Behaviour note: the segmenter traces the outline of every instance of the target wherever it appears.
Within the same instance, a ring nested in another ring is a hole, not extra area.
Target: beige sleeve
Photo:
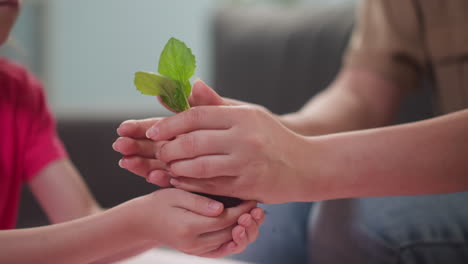
[[[413,89],[419,86],[420,77],[424,67],[425,61],[424,43],[422,39],[422,26],[420,22],[417,6],[414,5],[414,1],[408,0],[363,0],[360,7],[356,26],[350,41],[344,60],[344,67],[354,67],[365,68],[376,72],[395,83],[404,90]]]

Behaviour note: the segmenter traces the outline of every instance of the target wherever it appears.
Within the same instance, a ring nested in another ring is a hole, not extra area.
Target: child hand
[[[143,237],[148,240],[156,240],[162,245],[173,248],[188,254],[213,257],[219,257],[234,253],[244,249],[249,243],[255,239],[258,233],[258,223],[263,222],[263,212],[257,212],[261,208],[255,209],[255,202],[245,202],[236,207],[223,210],[222,204],[208,198],[173,188],[160,190],[146,196],[136,199],[138,203],[137,210],[132,212],[133,216],[137,221],[135,225]],[[246,224],[241,219],[252,218],[249,211],[255,212],[256,220]],[[241,234],[244,229],[246,235],[241,237]]]
[[[257,207],[251,210],[249,214],[244,214],[239,217],[238,221],[238,225],[234,227],[232,231],[233,241],[223,244],[223,246],[216,250],[200,256],[206,257],[217,258],[227,256],[227,255],[240,253],[245,250],[249,243],[253,242],[257,239],[259,231],[259,226],[263,224],[264,218],[264,213],[263,209]]]

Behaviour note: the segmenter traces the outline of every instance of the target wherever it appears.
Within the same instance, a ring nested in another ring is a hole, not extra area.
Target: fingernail
[[[147,138],[151,139],[155,139],[159,133],[159,128],[157,127],[153,127],[148,130],[147,129],[146,136]]]
[[[171,178],[170,183],[171,185],[175,186],[180,185],[180,181],[174,178]]]
[[[260,220],[261,216],[261,211],[259,210],[255,210],[252,212],[252,216],[257,220]]]
[[[118,163],[118,165],[122,168],[124,168],[123,159],[120,159]]]
[[[122,130],[120,125],[116,130],[117,134],[120,135],[122,131],[120,130]]]
[[[218,211],[222,206],[223,205],[219,202],[215,201],[209,201],[208,206],[210,210],[214,211]]]
[[[155,171],[153,171],[149,173],[147,177],[147,181],[150,182],[155,179],[156,179],[156,176]]]
[[[146,178],[146,180],[148,183],[152,183],[153,182],[155,178],[154,175],[150,175],[152,174],[148,175]]]
[[[234,242],[230,242],[227,247],[229,250],[232,250],[236,248],[236,244]]]

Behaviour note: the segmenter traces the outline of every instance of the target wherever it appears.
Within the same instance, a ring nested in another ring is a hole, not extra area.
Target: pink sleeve
[[[30,107],[27,107],[23,114],[25,115],[24,124],[27,128],[25,144],[24,169],[24,180],[26,181],[30,180],[49,164],[54,161],[68,157],[62,143],[58,137],[56,131],[55,121],[48,107],[44,94],[44,92],[40,84],[37,80],[30,76],[29,85],[32,85],[31,94],[28,99],[30,103]]]

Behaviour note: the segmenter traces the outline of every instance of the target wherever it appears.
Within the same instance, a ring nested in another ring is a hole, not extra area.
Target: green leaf
[[[179,81],[184,86],[183,91],[186,97],[190,97],[191,87],[189,80],[194,74],[196,66],[196,62],[195,57],[192,53],[191,49],[186,46],[184,42],[181,41],[174,38],[171,38],[167,43],[164,48],[161,54],[159,62],[158,72],[164,76],[176,81]]]
[[[180,82],[175,81],[165,77],[158,75],[154,73],[144,72],[136,72],[135,74],[134,83],[136,87],[142,94],[156,96],[160,96],[164,103],[174,111],[179,112],[186,110],[190,107],[183,91],[183,87],[181,87]]]
[[[187,46],[182,42],[172,37],[165,46],[161,54],[159,62],[159,71],[160,75],[154,73],[144,72],[136,72],[134,82],[137,89],[143,94],[155,96],[160,96],[162,100],[168,107],[177,112],[181,112],[190,108],[187,98],[190,96],[192,86],[189,80],[193,75],[196,67],[195,57]]]

